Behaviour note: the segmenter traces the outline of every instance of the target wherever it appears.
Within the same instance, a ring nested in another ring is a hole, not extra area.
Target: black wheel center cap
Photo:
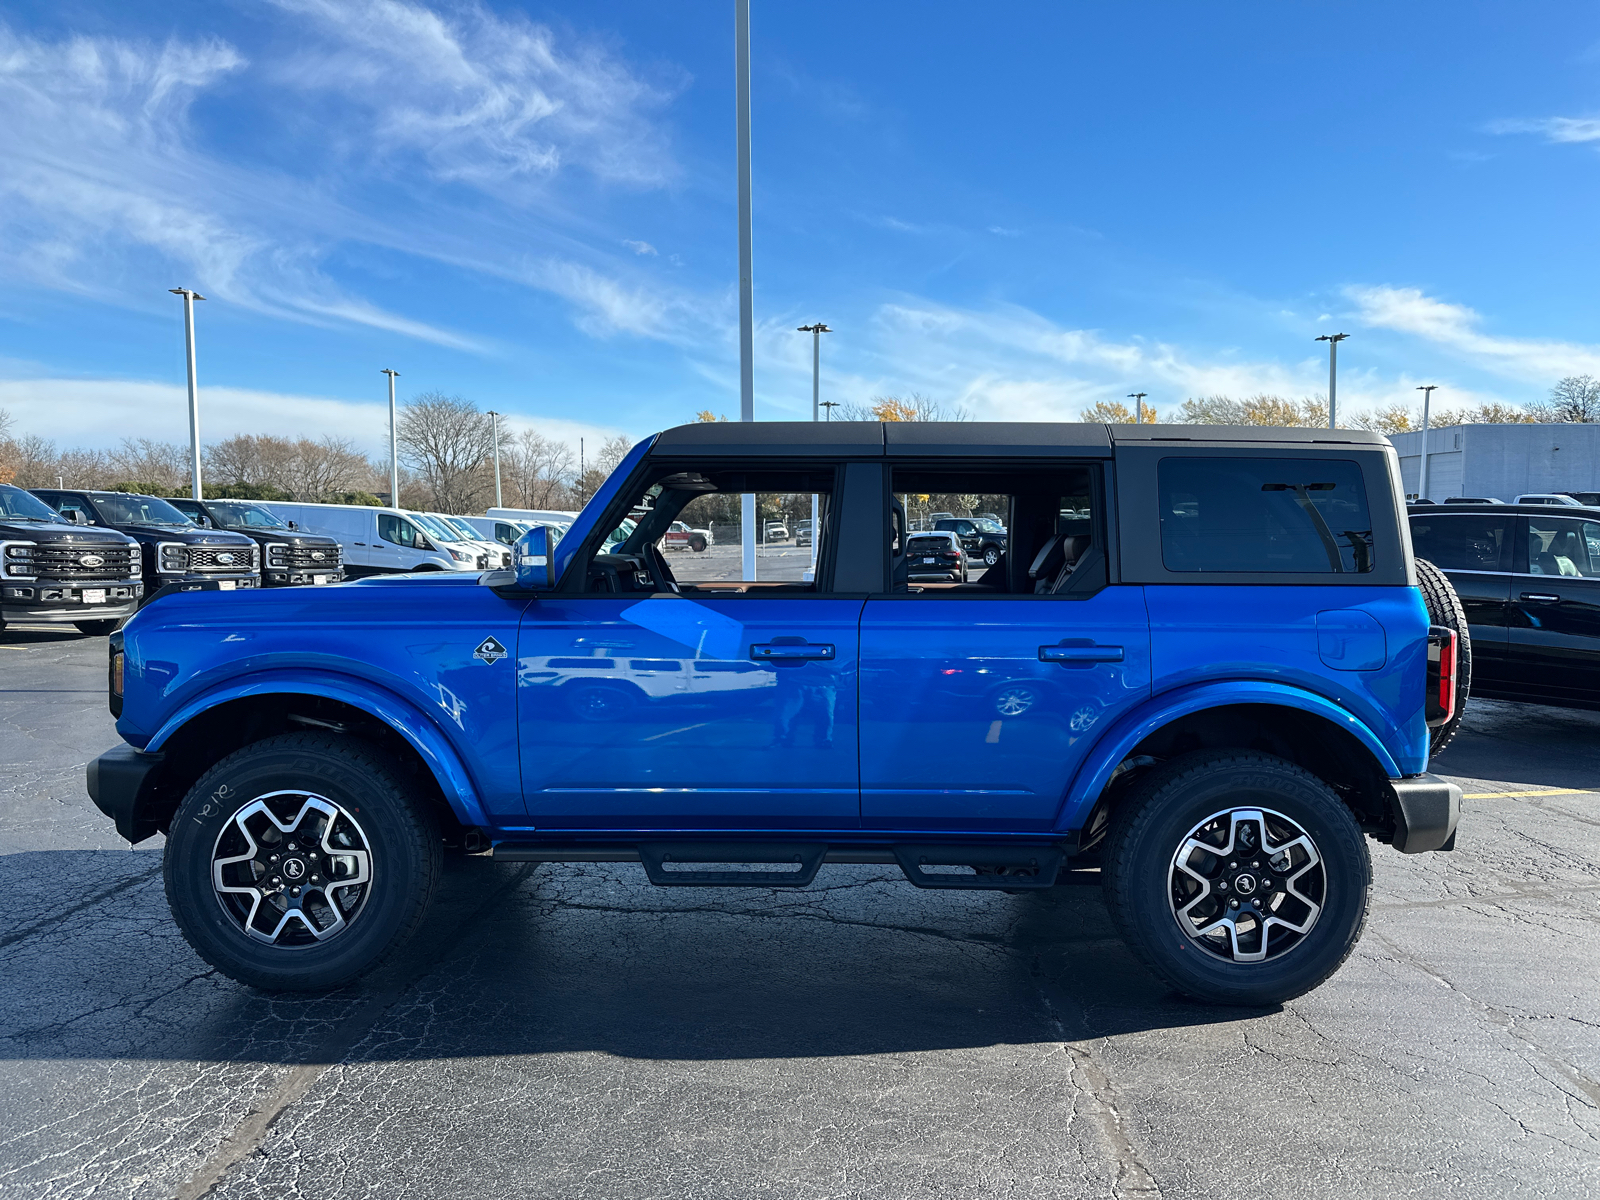
[[[287,879],[296,881],[304,877],[307,872],[306,862],[298,857],[292,857],[284,860],[281,868],[283,876]]]
[[[1237,876],[1234,884],[1236,892],[1241,895],[1252,895],[1257,889],[1257,879],[1251,874],[1242,874]]]

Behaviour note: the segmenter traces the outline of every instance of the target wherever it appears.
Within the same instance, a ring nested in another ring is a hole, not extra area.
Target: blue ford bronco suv
[[[89,793],[131,843],[165,833],[165,884],[174,919],[198,954],[230,977],[271,990],[319,990],[353,979],[395,950],[422,921],[448,849],[526,862],[639,862],[656,885],[806,887],[825,863],[896,864],[917,887],[1017,892],[1097,879],[1126,939],[1155,974],[1186,994],[1223,1004],[1280,1002],[1321,984],[1350,954],[1368,914],[1369,838],[1405,853],[1452,849],[1462,794],[1426,768],[1459,719],[1470,655],[1460,608],[1441,573],[1413,559],[1395,451],[1368,432],[1038,423],[757,423],[678,426],[637,445],[556,545],[539,526],[517,542],[513,568],[476,576],[398,575],[318,589],[164,595],[111,637],[110,705],[125,743],[88,765]],[[914,523],[935,509],[995,513],[1007,528],[1007,552],[968,582],[916,583],[905,552]],[[659,547],[672,523],[735,525],[812,517],[815,547],[741,546],[737,535],[671,566]]]

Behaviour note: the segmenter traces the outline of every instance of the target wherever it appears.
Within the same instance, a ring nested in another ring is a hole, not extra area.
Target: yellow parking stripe
[[[1539,790],[1513,791],[1465,794],[1462,798],[1474,800],[1479,799],[1533,797],[1592,794],[1582,789],[1545,789]]]

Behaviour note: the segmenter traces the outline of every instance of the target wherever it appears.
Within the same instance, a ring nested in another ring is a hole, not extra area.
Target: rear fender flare
[[[1070,783],[1054,828],[1068,832],[1082,827],[1116,769],[1141,741],[1167,724],[1203,710],[1245,704],[1271,705],[1296,709],[1319,717],[1356,738],[1372,755],[1378,767],[1389,779],[1400,779],[1402,772],[1391,754],[1367,724],[1336,703],[1313,692],[1285,684],[1266,682],[1228,682],[1197,685],[1159,695],[1116,723],[1100,739]]]
[[[296,673],[262,672],[203,693],[173,713],[144,748],[153,753],[189,721],[220,704],[239,699],[269,695],[295,694],[320,697],[346,704],[363,711],[393,729],[415,749],[433,775],[443,795],[463,825],[485,827],[491,825],[464,762],[437,724],[412,703],[381,687],[356,678],[330,673]]]

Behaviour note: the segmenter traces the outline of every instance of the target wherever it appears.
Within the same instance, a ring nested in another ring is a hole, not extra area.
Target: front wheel
[[[991,545],[983,548],[982,555],[982,559],[987,567],[993,567],[998,561],[1001,553],[997,547]]]
[[[1115,813],[1104,856],[1104,883],[1108,905],[1127,942],[1154,973],[1176,989],[1202,1001],[1240,1005],[1278,1004],[1310,991],[1331,976],[1350,954],[1364,926],[1372,874],[1367,847],[1350,810],[1326,784],[1292,763],[1263,753],[1223,750],[1188,754],[1150,772]]]
[[[690,547],[693,552],[705,552],[707,549],[707,542],[704,536],[698,535],[694,535],[690,540]]]
[[[442,845],[436,818],[426,802],[399,781],[379,749],[354,739],[320,734],[289,734],[254,743],[219,762],[194,785],[175,813],[163,860],[166,892],[172,912],[187,941],[205,961],[237,981],[272,991],[318,991],[338,986],[366,973],[404,944],[424,918],[442,867]]]

